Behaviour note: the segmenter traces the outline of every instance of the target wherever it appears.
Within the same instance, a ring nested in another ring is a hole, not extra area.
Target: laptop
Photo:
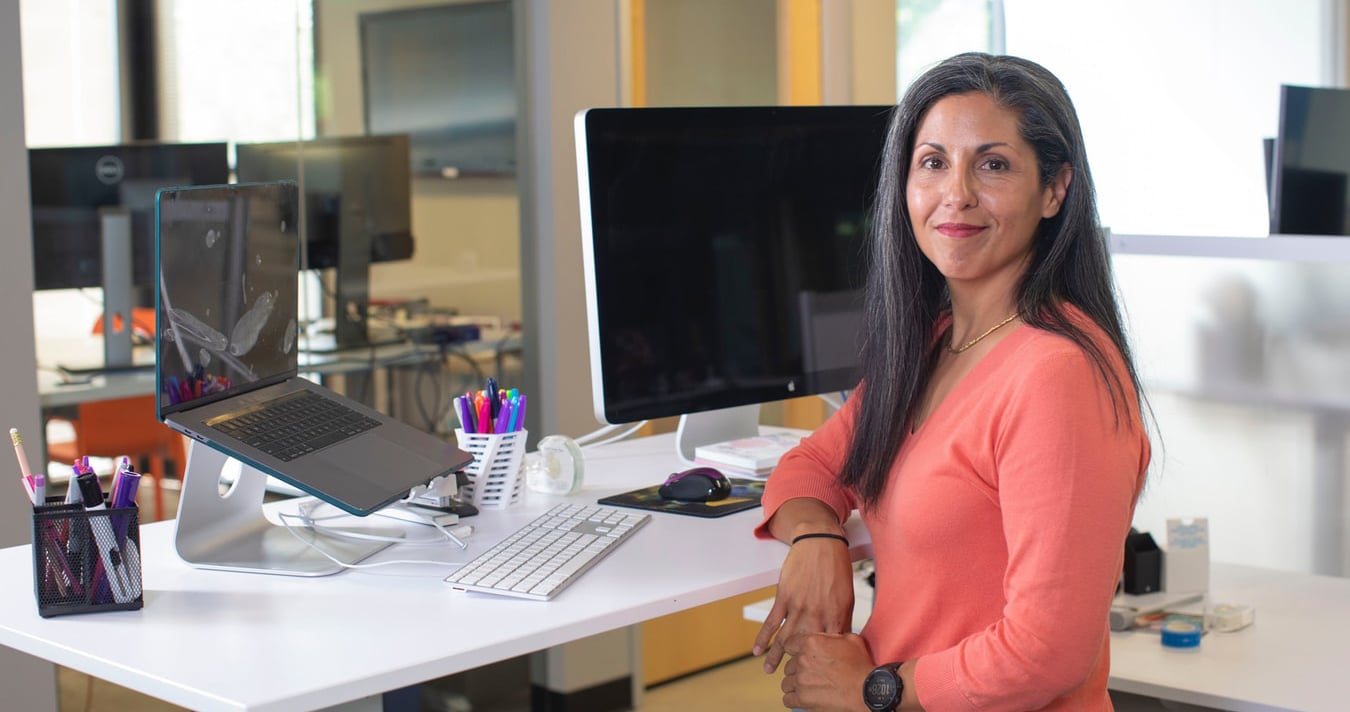
[[[158,267],[156,349],[157,416],[172,429],[353,514],[366,515],[408,495],[410,489],[466,467],[474,456],[432,435],[298,376],[298,279],[299,273],[298,190],[292,181],[162,189],[156,195]]]

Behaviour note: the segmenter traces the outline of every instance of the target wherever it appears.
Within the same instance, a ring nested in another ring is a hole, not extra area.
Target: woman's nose
[[[948,172],[946,181],[943,187],[944,193],[944,204],[949,207],[964,209],[972,207],[976,204],[976,194],[970,177],[965,170],[953,170]]]

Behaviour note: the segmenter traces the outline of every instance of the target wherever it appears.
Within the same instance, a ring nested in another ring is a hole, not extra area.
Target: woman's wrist
[[[803,540],[817,539],[834,540],[841,542],[847,547],[849,543],[846,535],[830,532],[808,532],[796,536],[791,539],[789,544],[794,545]]]
[[[825,521],[801,522],[793,527],[786,538],[787,542],[791,543],[806,536],[817,536],[827,534],[841,537],[845,536],[843,529],[837,523]]]

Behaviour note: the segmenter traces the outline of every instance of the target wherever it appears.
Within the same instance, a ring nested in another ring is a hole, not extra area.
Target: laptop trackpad
[[[423,484],[446,471],[446,466],[426,458],[381,436],[372,434],[358,437],[323,450],[314,456],[319,461],[331,468],[348,472],[368,481],[396,485],[401,489]],[[392,466],[399,471],[390,471]]]

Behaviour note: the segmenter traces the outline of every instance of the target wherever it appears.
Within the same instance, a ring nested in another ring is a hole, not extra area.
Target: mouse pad
[[[710,518],[723,516],[759,506],[765,485],[764,480],[754,480],[730,478],[732,490],[728,497],[714,502],[684,502],[662,498],[658,492],[659,484],[599,499],[598,504],[624,507]]]

